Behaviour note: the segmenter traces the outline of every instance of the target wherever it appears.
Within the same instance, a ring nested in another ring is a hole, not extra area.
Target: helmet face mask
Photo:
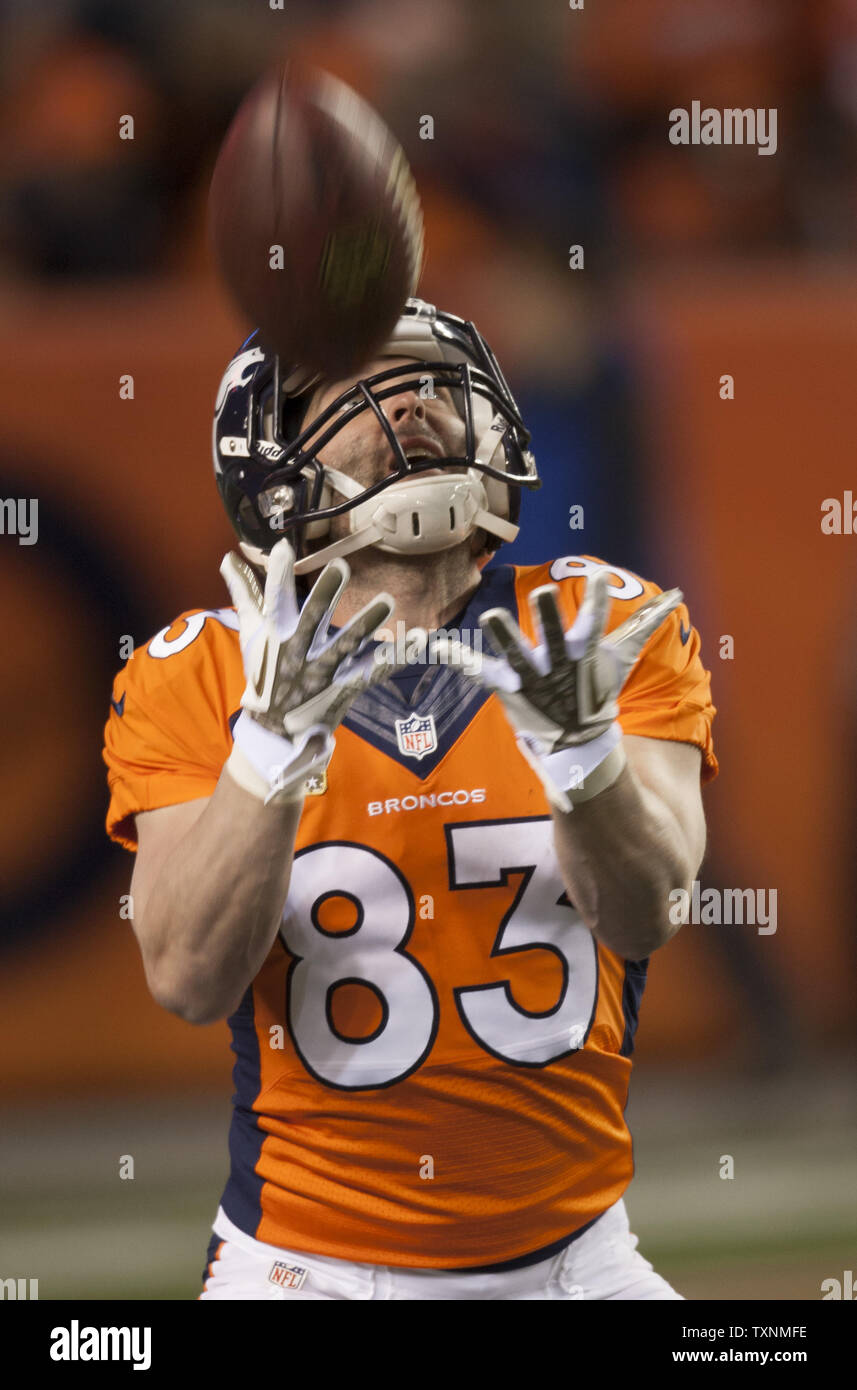
[[[540,487],[527,430],[492,353],[473,325],[410,299],[391,340],[378,354],[417,359],[364,376],[345,389],[304,427],[303,420],[313,390],[322,380],[296,369],[284,376],[279,357],[265,351],[254,333],[229,365],[218,394],[213,435],[215,474],[226,509],[248,555],[257,562],[285,534],[298,554],[298,573],[320,567],[333,553],[347,553],[370,543],[397,553],[442,551],[482,525],[492,541],[514,538],[521,487]],[[463,452],[456,456],[408,458],[381,405],[387,398],[411,390],[428,400],[445,387],[464,426]],[[324,450],[353,419],[369,410],[391,446],[391,471],[365,489],[322,461]],[[331,519],[350,513],[351,537],[314,554],[306,545],[328,535]],[[450,507],[441,505],[446,487]],[[421,472],[434,475],[420,483]]]

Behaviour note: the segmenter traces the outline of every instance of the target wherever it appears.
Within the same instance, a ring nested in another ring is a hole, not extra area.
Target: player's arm
[[[605,945],[627,959],[643,959],[666,942],[680,928],[669,921],[670,893],[679,887],[689,892],[705,851],[705,825],[700,786],[701,752],[695,745],[627,735],[622,739],[627,762],[615,780],[587,800],[577,801],[569,813],[553,805],[557,857],[567,890],[591,931]]]
[[[221,569],[237,608],[241,649],[247,683],[233,734],[235,743],[212,796],[138,815],[139,855],[132,884],[135,926],[151,991],[160,1004],[191,1022],[206,1023],[229,1015],[237,1006],[273,944],[285,902],[306,777],[325,768],[333,752],[333,733],[353,699],[388,670],[365,649],[374,631],[388,619],[394,605],[389,595],[378,595],[338,633],[330,635],[330,622],[350,573],[343,559],[334,560],[321,574],[302,610],[297,609],[293,579],[294,553],[284,539],[271,552],[264,596],[250,567],[236,555],[227,556]]]
[[[608,636],[603,635],[610,606],[606,574],[589,576],[581,607],[569,632],[564,631],[553,585],[544,586],[529,596],[536,624],[544,641],[533,648],[505,609],[487,611],[480,620],[502,657],[474,659],[459,651],[459,661],[471,675],[496,692],[516,733],[520,748],[544,784],[554,817],[557,855],[567,891],[595,937],[627,959],[641,959],[666,942],[676,929],[669,920],[670,892],[677,888],[689,889],[704,852],[705,834],[699,787],[700,755],[694,746],[645,738],[625,738],[619,723],[617,698],[646,641],[682,600],[678,589],[653,597]]]
[[[160,1005],[191,1023],[207,1024],[232,1013],[263,963],[275,939],[288,890],[295,839],[303,802],[283,800],[268,805],[239,785],[224,771],[212,796],[136,815],[138,849],[131,887],[134,929],[141,951],[150,992]]]

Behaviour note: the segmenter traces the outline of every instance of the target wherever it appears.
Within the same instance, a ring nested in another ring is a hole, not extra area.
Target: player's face
[[[435,398],[422,398],[419,385],[386,397],[379,405],[407,454],[461,456],[465,450],[465,424],[455,408],[449,389],[434,383]],[[393,472],[396,462],[392,449],[375,414],[367,408],[355,415],[319,453],[318,457],[327,467],[335,467],[364,487],[369,487]],[[413,379],[419,378],[420,362],[410,357],[377,358],[361,372],[340,381],[322,385],[312,398],[303,423],[304,428],[349,387],[363,377],[397,366],[415,365]]]

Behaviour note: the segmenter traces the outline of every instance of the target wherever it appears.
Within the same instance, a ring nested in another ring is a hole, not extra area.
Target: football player
[[[484,566],[496,548],[515,537],[522,489],[539,485],[526,428],[493,354],[472,324],[411,299],[389,344],[358,378],[318,381],[272,356],[253,335],[229,365],[217,397],[213,440],[216,481],[241,545],[221,566],[234,606],[187,612],[155,636],[118,675],[106,735],[110,835],[137,853],[132,883],[134,926],[153,998],[191,1024],[228,1018],[236,1055],[230,1174],[214,1223],[202,1299],[679,1299],[636,1249],[622,1198],[634,1171],[625,1114],[637,1016],[650,955],[670,939],[669,892],[691,886],[705,849],[700,785],[715,774],[709,680],[682,596],[591,556],[560,557],[534,567]],[[391,670],[391,613],[409,638]]]

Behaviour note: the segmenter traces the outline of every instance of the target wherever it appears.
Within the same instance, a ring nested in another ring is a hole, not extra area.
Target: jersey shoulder
[[[230,718],[238,711],[245,682],[234,609],[189,609],[130,654],[126,664],[114,679],[103,749],[111,797],[108,824],[109,834],[132,849],[136,845],[132,817],[137,813],[212,793],[231,745]]]
[[[193,608],[183,612],[145,643],[131,652],[125,665],[115,678],[114,688],[119,685],[126,690],[131,689],[140,694],[156,695],[162,686],[185,682],[192,683],[206,672],[221,672],[225,661],[230,667],[241,664],[238,640],[238,617],[233,608],[211,609]]]
[[[625,568],[592,555],[568,555],[535,566],[515,567],[515,589],[521,623],[528,635],[533,638],[529,597],[538,588],[552,584],[558,588],[560,609],[567,624],[573,621],[582,601],[587,578],[600,571],[608,576],[608,592],[611,604],[605,630],[610,631],[648,600],[663,592],[658,585]]]

